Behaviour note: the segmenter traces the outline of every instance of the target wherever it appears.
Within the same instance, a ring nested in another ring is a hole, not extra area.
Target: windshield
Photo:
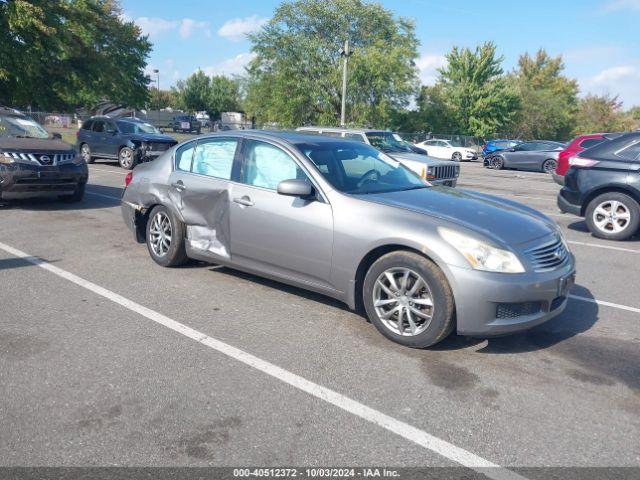
[[[27,117],[22,116],[0,115],[0,137],[16,137],[37,138],[44,139],[49,138],[49,133],[40,125],[32,119]]]
[[[342,192],[352,194],[366,194],[426,188],[428,184],[397,161],[385,154],[365,144],[360,145],[353,142],[345,142],[327,143],[323,142],[318,144],[300,145],[300,149],[313,163],[326,180],[335,188]]]
[[[370,144],[376,148],[385,152],[405,152],[410,153],[412,150],[407,142],[402,139],[399,135],[389,132],[371,132],[366,134]]]
[[[129,122],[120,121],[118,124],[119,129],[122,133],[129,134],[141,133],[154,134],[161,134],[160,130],[154,126],[148,123],[138,122]]]

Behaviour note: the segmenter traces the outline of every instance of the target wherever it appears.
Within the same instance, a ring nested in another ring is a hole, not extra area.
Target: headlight
[[[500,249],[489,244],[445,227],[439,227],[438,231],[441,237],[460,252],[474,269],[484,271],[504,273],[523,273],[525,270],[522,264],[514,253],[506,250]]]
[[[9,153],[5,152],[4,153],[0,153],[0,164],[7,164],[14,163],[14,159],[13,158]]]

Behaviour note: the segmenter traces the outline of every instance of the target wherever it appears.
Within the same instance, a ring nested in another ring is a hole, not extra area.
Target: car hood
[[[59,139],[20,138],[12,137],[0,138],[0,151],[5,151],[31,153],[54,153],[58,152],[65,153],[73,149],[73,147]]]
[[[519,203],[469,190],[444,187],[430,187],[425,189],[362,195],[356,196],[361,200],[374,202],[413,211],[456,224],[483,235],[505,245],[515,245],[531,241],[555,232],[557,228],[554,222],[539,212]]]
[[[172,137],[168,135],[162,134],[135,134],[130,136],[133,139],[144,141],[153,142],[173,142],[177,143],[177,141]]]
[[[445,160],[439,159],[426,155],[414,153],[397,153],[386,153],[391,157],[399,161],[405,160],[418,162],[429,165],[442,164],[451,164],[452,162]]]

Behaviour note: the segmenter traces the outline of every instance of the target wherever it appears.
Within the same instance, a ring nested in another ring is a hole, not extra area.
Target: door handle
[[[233,201],[238,204],[246,207],[253,206],[254,204],[248,196],[244,196],[240,198],[234,198]]]
[[[172,188],[173,187],[180,192],[185,190],[187,188],[181,180],[171,184]]]

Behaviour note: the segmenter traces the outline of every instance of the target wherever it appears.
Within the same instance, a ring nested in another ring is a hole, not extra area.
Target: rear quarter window
[[[91,130],[93,122],[93,120],[89,120],[85,121],[81,128],[82,129],[87,130]]]
[[[640,140],[636,140],[635,142],[628,145],[622,149],[617,151],[615,155],[626,160],[640,160]]]

